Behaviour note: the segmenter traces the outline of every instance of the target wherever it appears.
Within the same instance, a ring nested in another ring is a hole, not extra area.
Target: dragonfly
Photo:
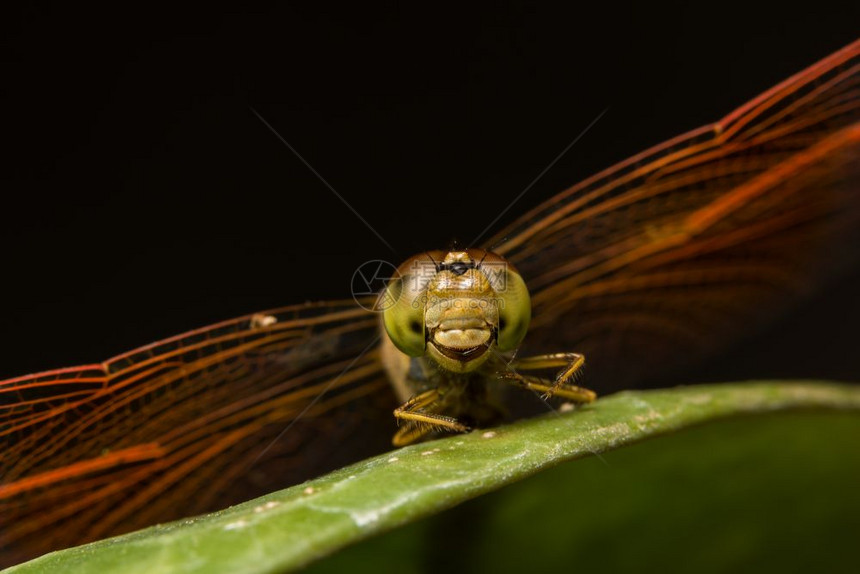
[[[317,469],[335,466],[391,444],[406,444],[442,430],[465,431],[473,424],[437,393],[476,352],[512,370],[496,374],[501,387],[510,382],[585,403],[595,397],[577,384],[583,356],[588,362],[588,383],[604,394],[706,356],[832,277],[852,251],[860,221],[860,40],[787,79],[716,122],[664,142],[592,176],[529,210],[482,245],[418,255],[432,264],[428,279],[397,300],[406,310],[378,309],[377,298],[306,303],[246,315],[159,341],[95,364],[38,373],[0,381],[0,564],[9,565],[57,549],[218,508],[301,480]],[[471,276],[474,286],[492,279],[484,266],[493,261],[512,271],[506,289],[526,293],[503,314],[481,310],[483,323],[473,333],[475,315],[461,316],[457,336],[476,337],[471,343],[453,342],[454,358],[439,352],[449,334],[432,333],[442,322],[428,322],[430,283]],[[404,382],[415,362],[440,369],[418,385]],[[561,369],[563,374],[547,383],[520,373],[527,367]],[[474,414],[484,403],[476,399],[467,413],[478,425],[493,417]],[[418,316],[420,334],[410,340],[411,318]]]

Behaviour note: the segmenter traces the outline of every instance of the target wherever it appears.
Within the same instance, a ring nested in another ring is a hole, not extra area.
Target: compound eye
[[[509,267],[505,272],[504,286],[497,291],[497,295],[500,299],[498,333],[498,347],[501,352],[511,351],[519,347],[527,332],[531,316],[531,305],[528,290],[523,279],[515,269]]]
[[[427,285],[436,274],[437,262],[442,260],[434,253],[425,253],[409,259],[398,268],[398,276],[388,283],[385,295],[386,307],[383,311],[383,324],[390,339],[399,350],[411,357],[421,357],[425,351],[425,309]]]

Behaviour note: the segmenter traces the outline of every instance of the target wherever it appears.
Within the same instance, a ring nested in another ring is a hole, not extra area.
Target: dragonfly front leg
[[[578,353],[555,353],[523,358],[514,360],[508,365],[509,370],[500,374],[502,378],[513,380],[526,388],[542,393],[544,398],[558,396],[579,403],[586,403],[593,402],[597,396],[594,391],[574,384],[581,375],[585,364],[585,357]],[[539,370],[555,368],[563,367],[553,381],[539,377],[523,375],[517,371]]]
[[[413,397],[394,411],[395,418],[399,421],[403,420],[408,423],[396,433],[392,441],[395,446],[404,446],[416,442],[432,431],[445,430],[453,432],[467,432],[471,429],[454,418],[433,412],[434,408],[440,406],[442,395],[437,389],[431,389]]]

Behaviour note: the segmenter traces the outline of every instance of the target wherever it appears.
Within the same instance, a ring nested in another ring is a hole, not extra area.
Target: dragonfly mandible
[[[0,506],[3,564],[10,564],[44,552],[223,506],[240,496],[288,484],[310,468],[319,446],[351,438],[358,426],[383,425],[396,434],[398,445],[422,438],[428,429],[466,430],[465,413],[478,425],[496,417],[495,407],[475,412],[484,402],[474,399],[467,414],[438,396],[441,384],[453,380],[468,353],[490,362],[493,349],[506,359],[539,355],[510,364],[515,382],[541,392],[587,401],[594,397],[574,383],[583,355],[590,365],[588,384],[604,394],[664,368],[701,357],[827,277],[835,266],[828,247],[856,239],[860,214],[860,42],[855,42],[785,81],[716,122],[667,141],[595,175],[531,209],[481,246],[429,254],[435,273],[447,273],[448,282],[467,275],[480,285],[479,260],[506,261],[527,287],[531,303],[504,317],[491,309],[481,316],[435,317],[427,329],[429,303],[406,309],[406,323],[417,309],[420,350],[412,347],[409,338],[386,339],[398,326],[381,327],[380,314],[348,300],[293,305],[233,319],[156,342],[96,364],[39,373],[0,382]],[[440,371],[423,379],[426,389],[400,383],[400,397],[420,393],[397,412],[406,422],[397,432],[391,414],[397,405],[391,389],[391,369],[407,369],[426,356]],[[519,374],[525,366],[562,368],[564,374],[549,384]],[[403,301],[426,295],[432,278]],[[405,355],[391,358],[392,345]],[[448,319],[452,329],[437,329]]]

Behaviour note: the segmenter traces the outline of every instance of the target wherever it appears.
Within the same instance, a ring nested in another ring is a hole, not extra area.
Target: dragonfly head
[[[387,286],[385,299],[394,302],[384,310],[383,322],[390,339],[400,350],[410,356],[427,356],[444,369],[455,372],[471,372],[486,362],[494,350],[505,352],[513,350],[519,345],[526,333],[531,314],[530,299],[524,282],[517,271],[502,256],[479,249],[470,249],[465,251],[427,252],[407,260],[398,270],[398,276]]]

